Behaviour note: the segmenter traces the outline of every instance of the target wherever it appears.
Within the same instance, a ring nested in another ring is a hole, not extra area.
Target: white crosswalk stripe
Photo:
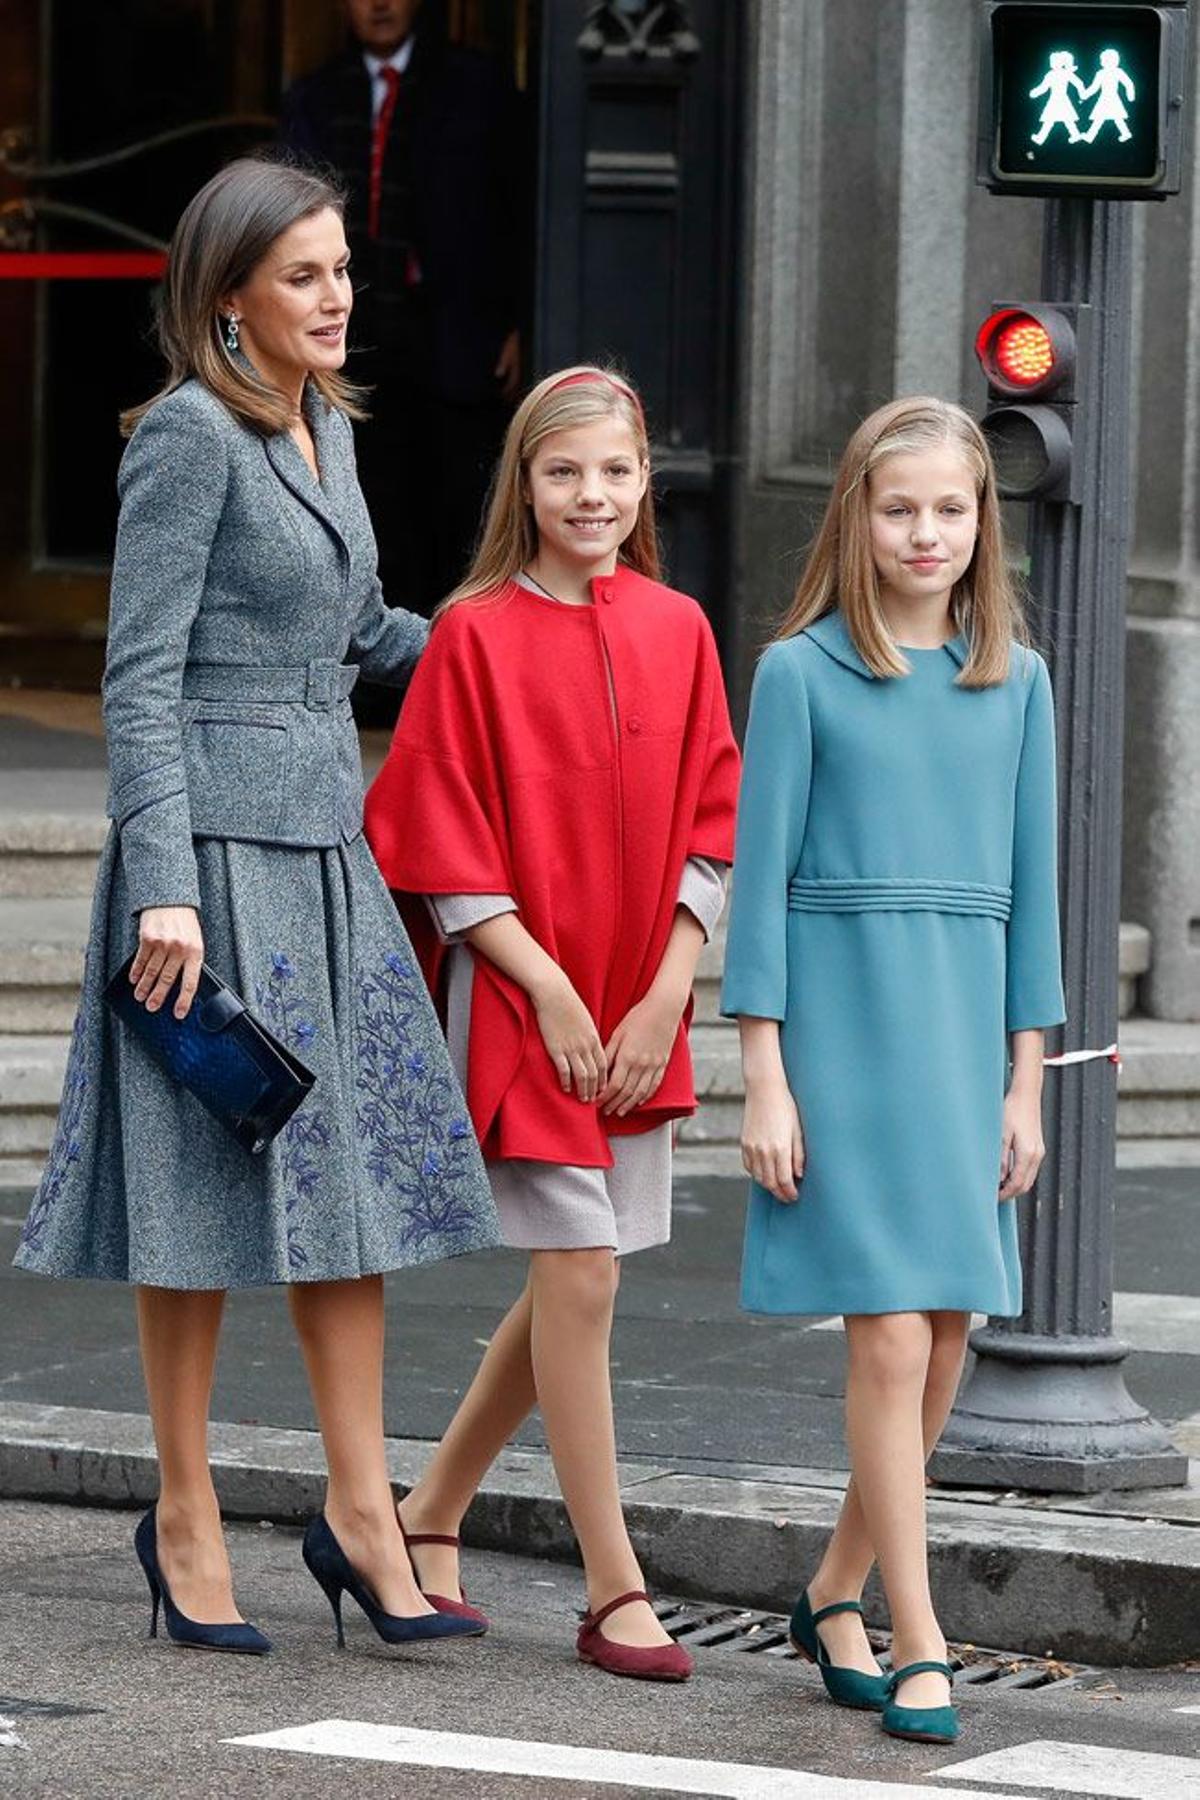
[[[1193,1800],[1200,1791],[1200,1760],[1096,1744],[1041,1740],[1021,1744],[939,1768],[933,1773],[936,1779],[971,1782],[986,1781],[1037,1789],[1063,1790],[1087,1796],[1087,1800]],[[971,1788],[969,1800],[974,1800],[976,1789]]]
[[[929,1786],[817,1775],[768,1766],[697,1760],[568,1745],[421,1730],[330,1718],[307,1725],[222,1740],[236,1746],[405,1765],[633,1788],[711,1797],[715,1800],[947,1800],[947,1791]],[[1032,1800],[1010,1790],[1003,1796],[971,1788],[970,1800]]]

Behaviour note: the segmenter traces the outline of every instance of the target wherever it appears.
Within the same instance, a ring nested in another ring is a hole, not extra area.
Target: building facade
[[[740,710],[758,649],[791,589],[838,453],[858,419],[893,393],[924,390],[980,408],[984,388],[971,351],[975,328],[995,301],[1038,297],[1041,201],[990,196],[974,184],[978,12],[968,0],[444,0],[442,22],[455,38],[503,58],[537,122],[539,180],[528,336],[530,376],[567,361],[616,356],[647,394],[670,574],[710,609]],[[81,39],[78,8],[53,0],[29,7],[0,2],[0,24],[13,51],[0,74],[0,431],[15,451],[0,477],[0,649],[10,679],[88,686],[99,678],[116,441],[113,414],[153,385],[146,340],[151,286],[4,277],[6,255],[85,246],[129,250],[161,240],[185,194],[229,153],[269,136],[282,89],[335,48],[342,28],[337,0],[172,0],[105,7],[103,40]],[[1164,1019],[1200,1019],[1200,553],[1196,517],[1200,456],[1200,222],[1192,91],[1183,195],[1135,210],[1134,416],[1105,426],[1133,434],[1136,500],[1129,591],[1124,916],[1150,928],[1154,953],[1142,1005]],[[114,34],[126,40],[118,75],[95,79],[96,58],[114,53]],[[1015,508],[1009,523],[1017,555],[1025,520]],[[146,150],[182,119],[190,133]]]

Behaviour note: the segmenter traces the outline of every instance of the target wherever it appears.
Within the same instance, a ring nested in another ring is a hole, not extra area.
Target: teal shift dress
[[[945,1309],[1014,1315],[1022,1309],[1015,1204],[997,1201],[1008,1032],[1054,1026],[1064,1019],[1057,909],[1054,733],[1049,674],[1037,653],[1014,646],[1008,680],[984,690],[955,685],[968,650],[961,636],[938,649],[904,649],[909,675],[877,678],[857,653],[841,612],[833,612],[764,654],[754,682],[739,813],[722,1012],[778,1019],[785,1069],[802,1118],[808,1160],[796,1203],[782,1203],[751,1182],[743,1267],[743,1305],[765,1313],[846,1314]]]

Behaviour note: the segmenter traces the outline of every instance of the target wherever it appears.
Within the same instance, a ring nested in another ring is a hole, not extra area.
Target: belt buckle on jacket
[[[330,711],[338,700],[338,682],[340,674],[340,665],[331,661],[312,661],[307,666],[305,705],[311,711]]]

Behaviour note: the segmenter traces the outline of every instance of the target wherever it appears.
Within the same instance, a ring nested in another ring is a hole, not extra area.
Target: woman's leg
[[[222,1290],[192,1291],[140,1286],[135,1295],[142,1363],[159,1464],[160,1488],[156,1511],[157,1546],[160,1563],[175,1604],[188,1617],[203,1623],[227,1623],[240,1617],[233,1598],[230,1570],[208,1459],[207,1438],[208,1415],[224,1297]]]
[[[401,1517],[408,1532],[457,1535],[463,1516],[491,1464],[535,1406],[537,1401],[530,1348],[532,1289],[529,1283],[496,1329],[475,1376],[428,1467],[400,1506]],[[458,1552],[449,1546],[422,1545],[416,1558],[426,1591],[457,1597],[459,1591]]]
[[[859,1499],[870,1540],[874,1546],[892,1619],[894,1665],[945,1657],[945,1642],[935,1615],[929,1590],[925,1522],[925,1459],[923,1401],[933,1349],[935,1327],[929,1314],[900,1313],[846,1318],[849,1357],[846,1410],[847,1436]],[[944,1677],[924,1673],[904,1685],[903,1702],[916,1707],[944,1704],[947,1691]]]
[[[383,1283],[379,1275],[353,1280],[292,1284],[288,1290],[292,1316],[302,1348],[329,1469],[324,1515],[351,1564],[366,1580],[381,1606],[391,1613],[410,1616],[433,1611],[416,1586],[396,1515],[384,1448],[382,1386],[384,1331]]]
[[[533,1252],[531,1272],[531,1353],[537,1396],[558,1481],[583,1556],[589,1604],[593,1608],[645,1583],[625,1527],[618,1485],[609,1350],[618,1268],[611,1249]],[[654,1646],[671,1641],[648,1605],[624,1607],[603,1624],[603,1635],[624,1644]]]
[[[814,1610],[838,1599],[859,1599],[876,1555],[862,1508],[857,1479],[852,1476],[835,1530],[808,1590]],[[964,1360],[970,1316],[963,1312],[938,1311],[928,1314],[932,1337],[922,1397],[921,1419],[924,1457],[928,1459],[942,1432],[956,1394]],[[871,1672],[875,1665],[861,1621],[853,1615],[842,1615],[821,1624],[821,1636],[834,1663]]]

